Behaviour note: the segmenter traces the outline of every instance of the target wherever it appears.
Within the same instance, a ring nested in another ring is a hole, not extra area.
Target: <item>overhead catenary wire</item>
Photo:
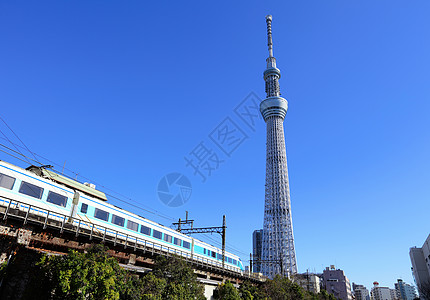
[[[27,158],[27,157],[21,153],[14,143],[6,136],[4,132],[0,129],[0,133],[4,136],[7,141],[9,141],[10,145],[11,143],[17,151],[14,151],[20,154],[22,156],[26,158]],[[27,159],[27,163],[31,164],[29,160]]]
[[[27,150],[27,151],[31,153],[36,161],[37,161],[37,159],[33,153],[19,137],[12,129],[2,117],[0,115],[0,118],[2,121],[7,127],[15,136],[24,146]]]
[[[0,143],[0,147],[1,146],[15,153],[20,155],[26,159],[27,160],[24,160],[20,159],[20,160],[29,164],[33,164],[30,161],[36,162],[37,163],[41,165],[42,165],[42,164],[36,161],[35,161],[27,156],[23,154],[18,150],[19,151],[16,151],[5,145]],[[3,152],[7,153],[8,152],[3,151]],[[16,158],[18,157],[13,156]]]
[[[112,192],[112,193],[105,193],[110,197],[128,205],[132,207],[146,212],[171,221],[175,221],[176,219],[172,217],[150,208],[146,209],[140,206],[142,204],[128,197],[105,186],[98,183],[91,179],[81,175],[78,175],[82,178],[92,182],[103,188],[105,190]],[[38,154],[29,150],[21,140],[26,150],[30,152],[35,159],[33,159],[23,154],[18,148],[25,149],[23,147],[14,143],[2,132],[1,133],[6,137],[4,138],[0,137],[2,139],[7,141],[14,146],[15,150],[5,145],[0,143],[0,146],[5,148],[10,151],[26,159],[24,160],[15,155],[8,152],[0,149],[0,151],[5,153],[25,163],[33,164],[30,162],[33,162],[43,167],[43,164],[36,158],[38,157],[50,163],[59,167],[63,167],[61,165]],[[230,252],[235,253],[239,255],[246,255],[248,254],[238,249],[234,246],[227,242],[226,249]],[[221,248],[221,244],[222,243],[207,235],[203,235],[200,239],[206,239],[207,244],[214,244]],[[137,204],[131,203],[112,194],[113,193],[120,196]],[[80,174],[67,168],[63,168],[66,170],[76,175]],[[76,181],[76,179],[66,175],[66,176]]]
[[[203,233],[202,232],[198,238],[209,244],[211,244],[216,246],[220,248],[222,247],[222,243],[214,238],[206,234]],[[226,250],[228,250],[228,251],[236,254],[239,256],[247,256],[248,254],[232,246],[226,245]]]
[[[169,216],[158,211],[150,209],[151,208],[146,209],[142,207],[138,206],[139,205],[143,205],[138,202],[128,198],[127,199],[131,200],[136,203],[137,203],[137,205],[124,200],[120,198],[109,193],[104,193],[107,195],[112,198],[135,208],[165,219],[171,221],[176,219],[171,216]],[[21,159],[18,157],[6,151],[0,150],[1,151],[7,154],[12,156],[17,159],[26,163],[33,164],[29,161],[37,162],[36,163],[42,166],[43,164],[39,162],[32,159],[18,151],[16,151],[5,145],[0,143],[0,146],[5,148],[27,159],[25,160]],[[107,190],[111,191],[124,197],[126,196],[124,196],[95,182],[90,179],[83,176],[80,176],[83,178],[93,182],[98,185]],[[57,165],[59,165],[49,160],[48,161],[50,162]],[[65,176],[74,180],[76,180],[75,179],[68,176]],[[39,155],[35,153],[35,155],[39,156],[40,157]],[[19,145],[15,145],[18,146],[19,148]]]
[[[6,151],[0,149],[0,151],[13,157],[23,162],[28,163],[28,161],[22,159]]]
[[[150,208],[147,206],[124,195],[109,188],[87,177],[83,176],[76,172],[68,168],[64,168],[64,169],[75,175],[80,177],[93,183],[107,191],[112,192],[110,193],[105,192],[105,194],[121,202],[136,208],[144,211],[158,216],[171,221],[176,219],[171,216]],[[34,152],[33,153],[37,156],[50,163],[61,168],[63,167],[59,164],[40,155]],[[19,152],[23,156],[32,161],[37,163],[42,166],[43,164],[28,157]],[[125,200],[111,194],[112,193],[118,195],[128,200],[127,202]],[[77,180],[66,174],[62,174],[62,175],[74,180]],[[16,146],[22,148],[21,146],[17,145],[12,142],[9,142]],[[1,143],[0,145],[9,149],[11,149]],[[135,204],[128,202],[129,201],[134,202]],[[141,207],[142,206],[146,207],[146,209]],[[1,136],[0,139],[4,139]],[[30,162],[27,163],[31,164]]]

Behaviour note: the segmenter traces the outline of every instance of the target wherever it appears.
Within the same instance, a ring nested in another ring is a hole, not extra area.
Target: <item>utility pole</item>
[[[187,216],[187,220],[182,222],[180,218],[178,223],[173,223],[173,225],[178,225],[178,231],[184,234],[206,233],[218,233],[221,235],[222,239],[222,266],[224,269],[225,265],[225,252],[226,230],[226,218],[224,214],[223,217],[223,225],[219,227],[211,227],[193,228],[193,224],[192,222],[195,220],[188,220],[188,213]],[[191,222],[191,227],[192,228],[189,228],[181,229],[180,225],[183,224],[189,224],[186,222]]]
[[[269,260],[254,259],[253,261],[252,256],[252,254],[250,254],[250,260],[251,272],[252,270],[252,266],[253,262],[255,266],[257,263],[261,265],[266,264],[275,264],[280,266],[281,271],[281,275],[285,276],[284,275],[284,267],[283,260],[282,258]],[[289,275],[287,272],[287,277],[289,277]]]
[[[172,225],[177,226],[177,231],[180,232],[181,232],[181,226],[182,224],[187,225],[191,225],[191,229],[193,228],[193,224],[194,220],[189,220],[188,217],[188,211],[186,211],[186,218],[185,220],[181,220],[181,218],[179,218],[179,221],[174,223],[172,223]]]
[[[225,245],[226,239],[225,241],[226,235],[226,220],[225,215],[223,215],[223,219],[222,234],[222,266],[224,269],[225,259]]]

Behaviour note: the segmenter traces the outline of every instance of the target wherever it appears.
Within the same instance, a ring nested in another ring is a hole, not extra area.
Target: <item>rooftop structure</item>
[[[319,293],[320,291],[320,286],[321,282],[320,277],[321,274],[317,274],[306,272],[308,273],[298,273],[293,276],[293,281],[303,288],[304,290],[315,293]]]
[[[397,300],[396,293],[394,289],[390,289],[389,287],[383,287],[379,286],[379,283],[375,281],[373,284],[375,284],[374,285],[371,290],[371,300]]]
[[[353,291],[355,298],[355,300],[369,300],[370,298],[368,289],[363,285],[360,285],[353,283]]]
[[[330,268],[328,266],[323,272],[323,285],[327,292],[333,295],[338,299],[345,300],[353,300],[352,296],[350,282],[344,273],[344,271],[340,269],[335,269],[334,265],[331,265]]]
[[[402,279],[398,279],[397,282],[396,284],[395,282],[395,288],[397,292],[397,297],[402,300],[413,300],[418,297],[415,287],[411,285],[404,282],[403,281]]]

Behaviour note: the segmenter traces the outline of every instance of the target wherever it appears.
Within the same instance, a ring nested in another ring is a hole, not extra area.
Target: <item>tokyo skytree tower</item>
[[[280,71],[276,66],[276,60],[273,56],[271,22],[272,24],[272,15],[266,16],[269,56],[266,61],[268,66],[264,72],[265,90],[267,94],[267,98],[260,103],[260,111],[267,125],[266,166],[265,203],[262,250],[262,260],[261,265],[263,274],[271,278],[278,274],[282,274],[286,276],[297,273],[297,268],[293,232],[287,164],[283,123],[288,107],[287,100],[281,97],[279,85]]]

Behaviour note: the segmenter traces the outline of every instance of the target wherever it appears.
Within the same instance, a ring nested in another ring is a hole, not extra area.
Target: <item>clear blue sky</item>
[[[31,150],[92,180],[123,194],[140,204],[176,219],[189,211],[197,226],[220,226],[223,214],[227,215],[228,245],[243,251],[242,259],[247,261],[252,245],[252,231],[262,227],[264,198],[265,162],[265,123],[258,119],[255,132],[251,132],[235,116],[233,110],[251,91],[264,98],[264,82],[262,76],[267,55],[264,15],[273,14],[274,52],[282,73],[281,93],[290,101],[285,126],[296,249],[299,271],[320,271],[331,264],[344,269],[350,280],[371,287],[373,280],[391,288],[398,277],[412,283],[408,251],[410,246],[421,246],[429,232],[430,128],[430,1],[365,0],[283,1],[165,2],[131,1],[1,1],[0,6],[0,83],[1,115]],[[249,137],[228,157],[220,155],[224,161],[203,184],[183,160],[201,141],[215,149],[208,136],[227,117],[231,117]],[[159,179],[169,172],[183,172],[193,183],[192,199],[179,208],[168,207],[159,201],[156,192]],[[114,203],[167,225],[172,221],[138,210],[112,199]],[[2,123],[1,130],[13,138]],[[0,159],[12,161],[1,152]]]

